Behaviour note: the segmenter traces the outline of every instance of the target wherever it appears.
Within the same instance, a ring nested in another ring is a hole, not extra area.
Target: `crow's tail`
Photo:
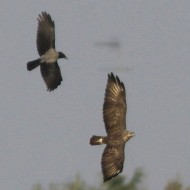
[[[27,63],[27,70],[30,71],[34,69],[38,66],[40,65],[40,59],[36,59],[36,60],[31,61]]]

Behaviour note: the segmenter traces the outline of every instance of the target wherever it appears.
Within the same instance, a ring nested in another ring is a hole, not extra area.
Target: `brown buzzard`
[[[104,182],[111,179],[113,177],[117,176],[123,170],[124,154],[124,150],[125,144],[129,139],[135,135],[135,133],[126,130],[126,112],[127,108],[126,99],[126,94],[124,85],[117,76],[115,77],[112,72],[111,74],[108,74],[108,78],[103,107],[103,117],[105,125],[107,136],[92,136],[90,140],[90,145],[96,145],[107,144],[103,153],[101,162],[103,177],[104,175]]]
[[[55,29],[54,22],[49,14],[45,12],[41,12],[43,13],[38,17],[38,21],[37,40],[36,39],[37,48],[38,52],[40,56],[41,57],[33,61],[31,61],[27,63],[27,67],[28,71],[30,71],[34,69],[38,66],[40,65],[41,74],[45,83],[46,83],[47,89],[49,91],[51,91],[55,89],[61,84],[62,78],[59,66],[58,67],[57,59],[59,58],[63,58],[67,59],[67,57],[61,52],[57,52],[55,49]]]

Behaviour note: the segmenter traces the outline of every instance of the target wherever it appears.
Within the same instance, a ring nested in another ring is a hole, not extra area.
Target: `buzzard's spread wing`
[[[41,74],[47,86],[47,90],[51,91],[55,89],[61,84],[62,78],[59,66],[58,65],[56,61],[55,63],[51,64],[42,63],[40,66],[41,72]]]
[[[36,40],[37,45],[37,49],[40,56],[44,55],[50,48],[55,48],[55,35],[54,22],[51,18],[51,17],[48,13],[44,12],[42,12],[42,13],[38,18],[38,23],[37,38],[37,42]]]
[[[123,83],[121,82],[117,76],[115,77],[112,72],[111,74],[108,75],[107,87],[106,88],[104,103],[103,108],[103,115],[106,131],[109,134],[118,133],[116,132],[123,131],[126,127],[126,111],[127,109],[125,88]]]
[[[104,182],[111,179],[111,178],[117,176],[121,171],[122,173],[123,168],[124,156],[124,150],[125,144],[115,145],[117,146],[112,146],[108,144],[105,149],[102,156],[102,163],[101,161],[102,166],[102,170],[104,178]]]

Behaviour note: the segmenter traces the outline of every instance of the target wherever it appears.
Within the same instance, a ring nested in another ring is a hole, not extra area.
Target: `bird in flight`
[[[125,154],[124,153],[125,144],[129,139],[135,135],[135,133],[130,131],[126,131],[126,113],[127,109],[126,98],[125,86],[124,85],[117,76],[114,76],[113,73],[109,74],[108,73],[108,77],[103,107],[103,117],[105,125],[107,136],[92,136],[90,140],[90,145],[96,145],[107,144],[102,155],[101,163],[102,171],[104,179],[104,182],[109,180],[117,175],[122,172]]]
[[[45,12],[42,12],[39,16],[37,20],[38,20],[37,39],[36,38],[37,49],[40,56],[41,57],[33,61],[28,62],[27,65],[27,70],[30,71],[34,69],[38,66],[40,65],[41,74],[45,83],[46,83],[47,89],[48,91],[52,91],[58,87],[61,83],[62,79],[61,72],[58,64],[57,61],[58,58],[63,58],[67,59],[67,58],[64,53],[55,51],[55,27],[54,22],[49,14]]]

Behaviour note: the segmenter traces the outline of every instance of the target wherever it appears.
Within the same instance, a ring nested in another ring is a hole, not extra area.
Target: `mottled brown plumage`
[[[117,76],[115,77],[112,72],[111,74],[108,74],[108,79],[106,89],[104,102],[103,107],[103,117],[105,125],[107,136],[92,136],[90,140],[90,144],[93,145],[107,144],[102,155],[101,165],[102,167],[102,171],[104,178],[104,182],[111,179],[113,177],[117,176],[123,170],[124,156],[124,152],[125,144],[130,138],[134,136],[134,132],[126,131],[126,113],[127,109],[126,98],[125,86],[124,85]]]

